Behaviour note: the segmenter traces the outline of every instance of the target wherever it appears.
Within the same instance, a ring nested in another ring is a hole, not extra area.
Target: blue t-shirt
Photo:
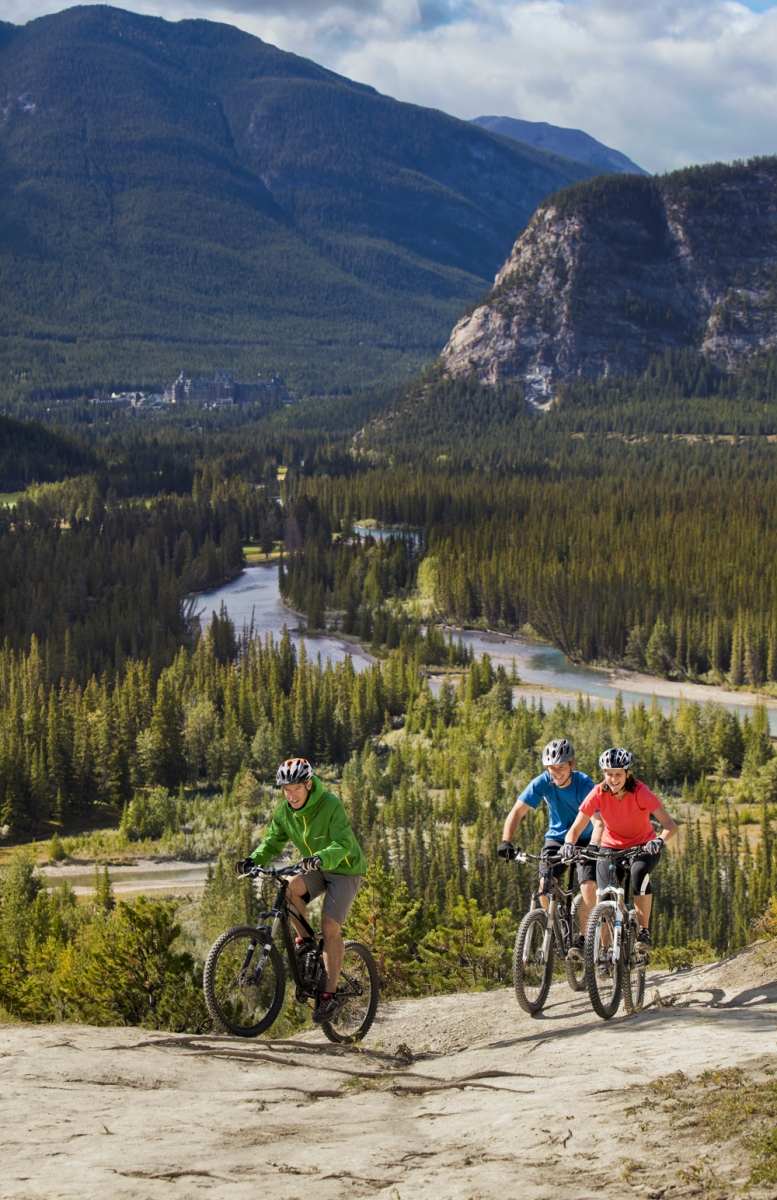
[[[546,833],[546,839],[562,841],[579,813],[580,805],[595,785],[585,773],[573,769],[570,784],[563,789],[555,785],[547,769],[531,781],[521,794],[519,800],[536,811],[542,801],[546,802],[550,813],[551,823]],[[580,840],[589,840],[594,829],[590,821],[580,836]]]

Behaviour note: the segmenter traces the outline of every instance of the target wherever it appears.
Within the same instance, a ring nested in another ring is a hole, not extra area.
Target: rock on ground
[[[0,1027],[2,1198],[137,1198],[143,1200],[206,1195],[240,1200],[268,1194],[277,1200],[372,1196],[395,1200],[587,1200],[635,1196],[666,1200],[701,1194],[735,1197],[748,1177],[748,1159],[738,1143],[712,1144],[701,1127],[671,1128],[669,1115],[644,1105],[650,1083],[679,1070],[693,1076],[708,1068],[738,1066],[759,1074],[776,1063],[777,946],[760,942],[729,961],[677,975],[653,974],[648,978],[648,1005],[640,1015],[603,1022],[594,1015],[584,994],[572,994],[563,981],[553,986],[545,1013],[532,1020],[519,1009],[511,990],[385,1004],[365,1047],[353,1051],[329,1045],[317,1031],[282,1041],[168,1035],[130,1029],[10,1024]]]

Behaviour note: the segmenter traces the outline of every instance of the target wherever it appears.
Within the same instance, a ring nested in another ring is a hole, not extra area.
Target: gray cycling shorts
[[[363,877],[340,874],[318,870],[306,871],[302,877],[310,899],[314,899],[325,892],[322,915],[329,917],[340,925],[344,924],[354,900],[363,882]]]

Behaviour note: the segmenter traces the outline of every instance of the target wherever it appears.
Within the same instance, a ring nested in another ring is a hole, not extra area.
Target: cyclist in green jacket
[[[340,798],[325,790],[306,759],[294,758],[281,763],[276,776],[276,786],[283,788],[285,798],[276,809],[262,841],[249,858],[236,863],[237,874],[245,874],[254,865],[265,866],[280,853],[290,840],[303,856],[304,874],[287,878],[287,893],[302,916],[307,917],[306,904],[325,892],[322,917],[323,957],[326,973],[326,991],[320,993],[313,1020],[327,1022],[336,1010],[335,992],[344,956],[344,945],[341,930],[366,872],[366,862]],[[297,939],[298,950],[305,947],[304,929],[291,915],[291,919],[300,935]]]

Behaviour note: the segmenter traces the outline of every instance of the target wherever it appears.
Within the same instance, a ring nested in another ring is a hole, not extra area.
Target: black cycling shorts
[[[652,894],[652,886],[650,882],[650,874],[658,862],[660,855],[643,853],[634,858],[631,864],[631,872],[632,892],[634,896]],[[612,858],[604,847],[600,852],[596,865],[596,876],[597,888],[602,889],[607,887],[609,883],[609,864]],[[616,880],[618,885],[622,885],[626,877],[626,863],[619,863],[616,868]]]
[[[546,869],[546,876],[552,875],[557,879],[561,878],[568,865],[576,865],[578,882],[581,884],[585,882],[593,882],[596,878],[596,862],[583,859],[574,864],[567,864],[560,862]],[[557,852],[563,843],[552,839],[546,839],[542,849],[542,853]],[[580,841],[576,844],[578,849],[585,849],[589,846],[589,841]]]

